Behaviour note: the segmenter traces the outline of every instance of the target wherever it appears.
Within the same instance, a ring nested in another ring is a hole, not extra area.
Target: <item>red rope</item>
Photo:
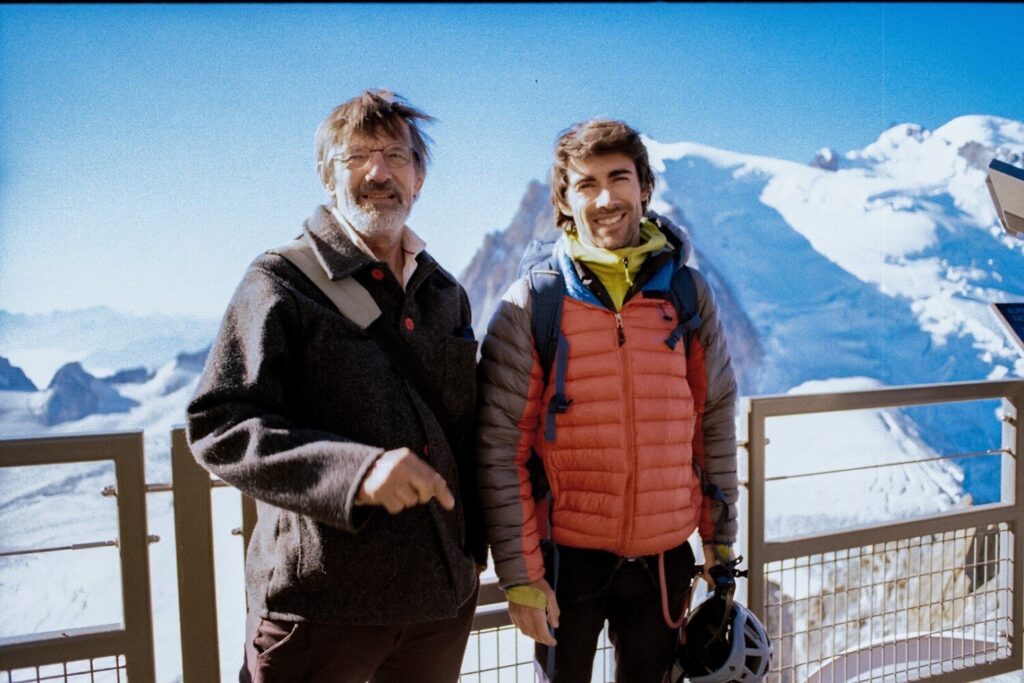
[[[663,616],[664,620],[668,627],[674,629],[682,627],[686,622],[692,593],[693,577],[691,577],[691,581],[684,594],[681,614],[677,620],[673,620],[670,614],[668,602],[668,598],[665,575],[664,560],[664,551],[658,556],[660,593]]]

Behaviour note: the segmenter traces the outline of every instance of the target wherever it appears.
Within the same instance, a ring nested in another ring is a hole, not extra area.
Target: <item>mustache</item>
[[[391,192],[399,195],[398,189],[390,179],[383,182],[370,181],[364,180],[361,185],[361,189],[366,192]]]
[[[397,205],[391,209],[385,209],[388,210],[403,209],[407,203],[406,199],[398,187],[392,180],[389,179],[383,182],[365,180],[361,183],[359,189],[352,193],[352,202],[359,207],[363,204],[360,195],[365,193],[378,192],[385,192],[393,194]],[[372,211],[380,211],[384,209],[373,207]]]

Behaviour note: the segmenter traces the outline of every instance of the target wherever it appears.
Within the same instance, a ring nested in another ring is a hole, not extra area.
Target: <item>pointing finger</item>
[[[438,501],[443,508],[450,511],[455,507],[455,500],[446,483],[441,475],[437,475],[433,489],[433,495]]]

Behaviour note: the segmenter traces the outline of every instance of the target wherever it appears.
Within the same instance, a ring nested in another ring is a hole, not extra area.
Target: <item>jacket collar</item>
[[[313,249],[317,259],[331,280],[341,279],[374,262],[350,241],[325,205],[319,205],[314,211],[311,217],[304,222],[304,237]]]
[[[686,235],[668,219],[653,212],[649,212],[644,218],[666,237],[668,247],[650,255],[644,262],[633,285],[627,293],[627,299],[638,290],[668,290],[672,274],[676,268],[686,263],[692,249]],[[601,301],[607,296],[597,277],[590,270],[585,263],[572,258],[567,236],[563,234],[554,244],[553,257],[563,275],[567,292],[575,299],[596,305],[614,309],[609,300]]]
[[[375,260],[353,244],[326,206],[320,204],[314,211],[311,217],[304,222],[304,237],[312,248],[318,261],[331,280],[338,280],[351,275],[359,270],[381,262]],[[409,291],[437,268],[437,262],[425,251],[420,251],[416,258],[418,266],[405,290]]]

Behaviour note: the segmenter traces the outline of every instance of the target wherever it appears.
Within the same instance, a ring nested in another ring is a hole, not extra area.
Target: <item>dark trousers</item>
[[[406,683],[413,681],[428,683],[454,683],[458,679],[467,640],[472,626],[477,600],[476,591],[455,618],[418,624],[379,626],[353,625],[333,625],[260,619],[251,642],[250,657],[254,655],[252,683],[302,682],[319,683]]]
[[[671,669],[678,637],[678,629],[672,629],[665,623],[662,612],[657,555],[628,560],[602,551],[576,549],[559,546],[556,594],[560,610],[559,625],[555,635],[553,683],[589,683],[599,636],[607,619],[610,639],[615,649],[615,683],[662,683]],[[688,542],[665,552],[665,570],[670,616],[677,619],[694,573],[694,557]],[[548,665],[548,647],[538,644],[535,652],[538,669],[545,670]],[[549,584],[553,581],[553,559],[548,552],[546,559]]]

